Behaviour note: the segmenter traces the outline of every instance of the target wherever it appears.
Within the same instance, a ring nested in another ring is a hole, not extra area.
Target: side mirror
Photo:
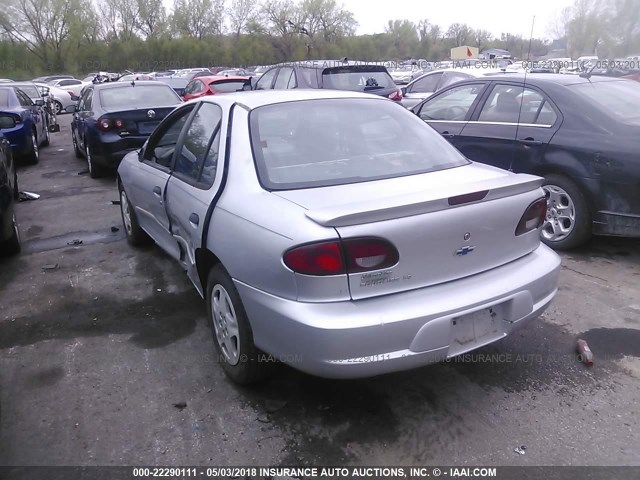
[[[403,96],[406,96],[407,92],[407,88],[408,87],[405,86],[401,87],[401,91]]]
[[[69,113],[75,113],[79,110],[78,109],[77,105],[71,105],[67,107],[66,110]]]
[[[248,82],[244,84],[242,88],[242,91],[251,91],[253,89],[251,83],[252,82]]]
[[[7,116],[0,116],[0,129],[10,129],[15,127],[16,125],[16,121],[13,117]]]
[[[43,106],[45,105],[45,101],[42,99],[36,99],[34,102],[36,106],[44,107]]]

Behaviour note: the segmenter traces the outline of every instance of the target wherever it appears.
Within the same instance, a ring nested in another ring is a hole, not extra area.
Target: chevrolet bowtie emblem
[[[465,246],[455,251],[455,255],[458,256],[463,256],[467,255],[471,253],[475,250],[475,246]]]

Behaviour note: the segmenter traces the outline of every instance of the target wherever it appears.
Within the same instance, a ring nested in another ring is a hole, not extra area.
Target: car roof
[[[294,66],[319,69],[330,68],[335,68],[349,66],[356,66],[365,67],[369,66],[382,67],[388,66],[386,62],[372,62],[353,60],[343,61],[339,59],[321,59],[317,60],[302,60],[287,62],[271,65],[271,67]]]
[[[117,88],[126,88],[124,87],[134,88],[131,86],[131,82],[125,81],[123,82],[111,82],[101,83],[93,85],[94,88],[102,90],[102,89]],[[143,86],[152,85],[150,86],[159,85],[168,85],[165,83],[160,81],[150,80],[145,81],[141,80],[139,81],[135,81],[135,86]]]
[[[266,105],[297,101],[327,99],[345,99],[350,98],[361,99],[380,100],[389,101],[385,98],[377,95],[350,91],[319,89],[291,89],[289,90],[264,90],[241,92],[234,92],[224,95],[225,99],[239,103],[251,109],[257,108]],[[205,101],[214,102],[223,100],[215,97],[202,97],[193,101]]]
[[[537,84],[542,85],[547,84],[568,85],[612,81],[620,80],[618,77],[610,77],[594,75],[588,78],[582,77],[578,75],[556,74],[550,73],[525,73],[513,72],[506,76],[502,77],[505,81],[526,82],[535,85]],[[488,79],[495,80],[496,77],[491,76],[487,76]]]
[[[202,81],[208,84],[209,83],[222,80],[242,80],[244,81],[249,79],[249,76],[222,75],[210,75],[193,78],[192,82],[197,80]]]

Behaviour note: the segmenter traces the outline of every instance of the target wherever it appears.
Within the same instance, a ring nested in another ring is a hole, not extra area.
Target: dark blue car
[[[40,100],[35,103],[18,87],[2,85],[0,89],[0,118],[10,119],[2,122],[15,125],[10,128],[4,128],[3,133],[10,143],[15,157],[24,157],[31,163],[37,163],[39,159],[39,147],[49,145],[49,134],[46,115],[44,108],[44,101]]]
[[[11,255],[20,252],[20,244],[18,230],[15,215],[15,205],[19,195],[17,181],[17,176],[11,148],[9,142],[3,134],[5,130],[15,127],[14,121],[7,117],[0,117],[0,255]]]
[[[148,137],[164,117],[183,101],[169,85],[156,81],[141,81],[137,82],[111,82],[87,86],[83,91],[71,124],[73,144],[76,156],[86,158],[91,178],[101,177],[107,170],[115,170],[124,156],[131,151],[140,149]]]

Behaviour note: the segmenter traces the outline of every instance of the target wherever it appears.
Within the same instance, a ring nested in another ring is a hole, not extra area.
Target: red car
[[[640,71],[636,71],[636,72],[631,73],[623,76],[622,78],[633,80],[640,82]]]
[[[213,75],[211,76],[204,76],[195,78],[188,83],[185,88],[182,97],[185,101],[209,95],[215,95],[223,93],[228,93],[251,89],[250,77],[244,76],[227,76]]]

